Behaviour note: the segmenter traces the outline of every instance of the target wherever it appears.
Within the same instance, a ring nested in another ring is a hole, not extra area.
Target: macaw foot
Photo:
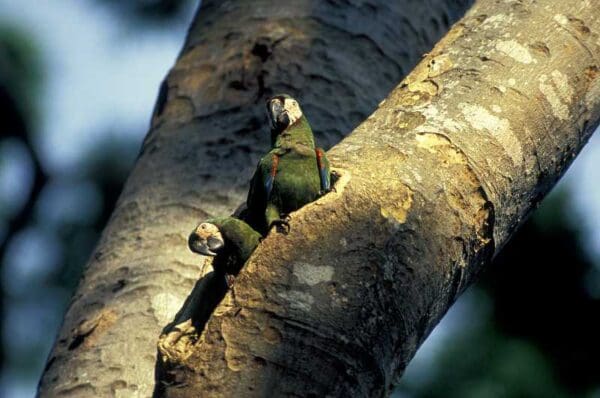
[[[340,180],[341,176],[342,175],[338,172],[334,170],[332,170],[330,174],[330,180],[331,190],[337,192],[335,188],[335,184]]]
[[[274,226],[277,228],[277,231],[286,235],[288,234],[290,230],[290,226],[289,222],[291,218],[290,219],[289,215],[285,215],[282,219],[275,220],[271,222],[270,229]]]
[[[235,281],[235,276],[231,274],[225,274],[225,279],[228,289],[232,289]]]
[[[169,361],[174,363],[186,357],[186,353],[189,353],[191,348],[195,343],[198,337],[198,332],[193,325],[191,319],[188,320],[176,325],[169,331],[160,335],[158,342],[158,349],[161,355],[163,362]]]
[[[337,192],[336,188],[335,187],[336,182],[340,179],[341,175],[340,173],[334,170],[333,169],[330,173],[330,186],[328,189],[324,189],[319,191],[319,195],[322,196],[328,193],[333,192]]]

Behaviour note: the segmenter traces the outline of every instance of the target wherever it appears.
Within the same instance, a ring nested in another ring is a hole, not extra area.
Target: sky
[[[188,23],[183,23],[175,29],[160,29],[126,28],[126,24],[115,23],[113,13],[91,0],[0,0],[0,22],[22,27],[32,34],[42,53],[46,71],[46,81],[40,102],[41,116],[38,146],[45,166],[55,173],[69,173],[79,158],[100,141],[102,135],[113,130],[121,132],[126,131],[141,143],[147,130],[160,83],[174,63],[183,43]],[[584,149],[559,185],[567,187],[573,192],[571,210],[575,219],[580,219],[587,231],[585,246],[596,258],[600,258],[600,135],[596,134]],[[468,303],[453,308],[421,349],[410,370],[414,373],[426,368],[434,356],[435,351],[445,344],[455,331],[456,319],[463,319],[470,311]],[[4,391],[13,397],[32,397],[35,393],[37,380],[9,380],[5,377],[0,380]],[[22,261],[22,266],[26,268],[29,261]]]

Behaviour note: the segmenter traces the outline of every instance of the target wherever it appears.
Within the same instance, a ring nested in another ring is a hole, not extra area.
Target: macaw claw
[[[225,280],[228,288],[231,290],[235,282],[235,276],[231,274],[225,274]]]
[[[290,226],[289,222],[290,218],[289,216],[285,216],[284,218],[272,221],[270,227],[272,228],[274,225],[277,229],[277,231],[286,235],[288,234],[290,230]]]

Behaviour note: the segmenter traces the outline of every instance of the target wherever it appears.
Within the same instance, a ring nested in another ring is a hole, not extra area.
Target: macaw
[[[235,217],[227,216],[229,217],[221,217],[211,218],[199,224],[190,235],[188,239],[188,245],[191,251],[204,255],[216,257],[212,263],[216,273],[223,275],[228,287],[231,288],[237,275],[243,266],[260,242],[263,237],[245,222]]]
[[[286,227],[283,231],[289,230],[288,214],[313,201],[331,190],[330,165],[323,149],[316,147],[312,130],[297,101],[287,94],[273,96],[267,103],[267,111],[271,125],[271,139],[272,149],[259,162],[251,182],[250,190],[247,199],[247,208],[244,217],[253,228],[265,236],[273,226]]]

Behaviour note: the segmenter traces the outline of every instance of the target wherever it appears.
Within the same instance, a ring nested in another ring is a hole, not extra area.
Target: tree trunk
[[[162,329],[173,320],[197,280],[211,268],[187,250],[186,237],[198,221],[210,216],[229,214],[245,199],[249,178],[260,155],[267,151],[269,138],[263,101],[274,92],[287,92],[299,98],[321,145],[329,148],[365,118],[462,12],[469,0],[343,1],[300,0],[292,2],[256,1],[204,1],[191,27],[183,52],[161,88],[149,132],[136,165],[95,251],[70,306],[40,384],[40,396],[149,396],[153,392],[157,341]],[[176,320],[186,319],[186,312],[182,310]],[[189,390],[191,396],[203,395]]]
[[[156,395],[175,397],[198,396],[385,396],[427,335],[457,297],[502,246],[568,167],[598,124],[600,113],[600,8],[591,1],[508,1],[480,0],[466,15],[366,120],[327,154],[340,175],[335,191],[292,214],[290,234],[271,233],[257,249],[237,279],[234,298],[230,291],[204,324],[180,318],[180,326],[168,329],[161,340],[160,377],[164,383]],[[202,307],[206,291],[194,299]]]

